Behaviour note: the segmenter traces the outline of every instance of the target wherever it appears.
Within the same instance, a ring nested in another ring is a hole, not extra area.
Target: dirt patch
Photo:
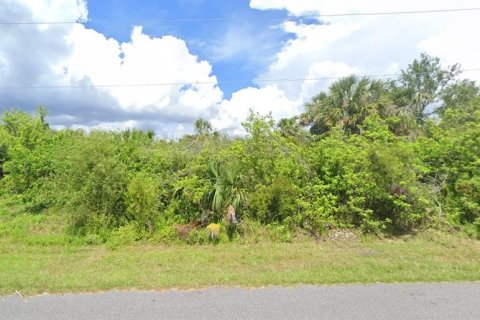
[[[356,241],[358,238],[356,234],[350,230],[344,229],[334,229],[329,231],[327,235],[323,240],[326,241]]]

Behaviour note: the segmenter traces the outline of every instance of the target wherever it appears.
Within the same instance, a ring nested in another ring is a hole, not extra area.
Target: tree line
[[[297,230],[318,238],[331,228],[354,228],[366,233],[393,234],[411,233],[427,228],[445,228],[464,231],[475,237],[480,236],[480,90],[474,81],[460,80],[461,68],[457,65],[443,67],[438,58],[423,54],[392,80],[377,80],[366,77],[350,76],[337,81],[310,101],[301,115],[276,122],[271,117],[252,113],[242,125],[248,135],[240,137],[215,132],[207,119],[197,119],[194,133],[175,140],[156,138],[153,133],[139,130],[112,131],[52,130],[46,120],[46,110],[41,108],[33,115],[14,109],[3,112],[0,125],[0,196],[23,204],[32,215],[49,209],[60,212],[68,222],[68,232],[82,236],[95,235],[105,240],[112,233],[127,229],[138,238],[172,239],[179,236],[176,226],[199,225],[221,222],[228,206],[234,206],[239,224],[230,230],[234,236],[250,225],[262,226],[286,239]]]

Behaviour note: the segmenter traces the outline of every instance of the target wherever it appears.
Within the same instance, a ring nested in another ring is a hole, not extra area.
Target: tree
[[[480,98],[480,89],[474,81],[465,80],[457,82],[450,85],[443,90],[441,94],[442,105],[438,107],[436,111],[441,117],[448,109],[464,108],[470,105],[473,100]],[[470,111],[470,117],[472,114]]]
[[[302,135],[303,131],[297,117],[294,117],[290,118],[285,118],[281,119],[278,123],[278,127],[281,135],[286,138],[287,137],[298,137]]]
[[[49,127],[45,121],[46,111],[42,108],[38,108],[34,115],[22,111],[14,110],[4,112],[0,120],[0,167],[1,175],[4,175],[11,191],[18,193],[25,193],[33,187],[38,179],[46,179],[53,174],[53,170],[51,160],[51,147],[55,134]]]
[[[375,103],[380,97],[384,90],[384,86],[382,82],[370,79],[366,77],[360,78],[354,75],[352,75],[334,83],[329,89],[328,93],[321,93],[312,99],[312,101],[306,105],[306,111],[301,117],[303,125],[310,125],[310,132],[319,134],[328,131],[337,126],[350,132],[355,133],[359,131],[359,126],[368,115],[375,112]]]
[[[406,70],[402,70],[399,79],[390,83],[390,89],[392,93],[395,104],[400,108],[406,108],[412,115],[418,123],[423,123],[426,118],[432,113],[433,105],[438,102],[438,98],[442,95],[443,90],[452,83],[460,72],[460,66],[457,64],[443,68],[439,58],[430,56],[426,53],[422,53],[420,59],[416,59],[408,66]]]
[[[213,183],[213,189],[210,191],[209,196],[212,210],[217,213],[222,213],[230,204],[237,210],[245,198],[245,195],[243,187],[243,177],[241,174],[240,166],[238,164],[222,165],[217,162],[211,162],[209,170],[210,176]]]
[[[429,135],[418,141],[418,152],[423,160],[425,180],[429,182],[436,191],[439,207],[441,206],[441,211],[446,213],[448,220],[456,224],[472,225],[476,231],[471,233],[480,236],[480,101],[479,97],[474,97],[467,103],[449,107],[442,111],[440,122],[429,126]]]
[[[194,128],[195,134],[199,136],[211,133],[213,129],[211,124],[209,121],[202,118],[198,118],[195,122],[194,124]]]

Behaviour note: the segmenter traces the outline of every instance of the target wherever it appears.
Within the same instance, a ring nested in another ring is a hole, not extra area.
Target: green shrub
[[[293,238],[293,235],[291,231],[288,226],[277,224],[272,224],[267,226],[267,228],[269,235],[271,241],[278,242],[292,242]]]
[[[259,185],[255,191],[250,196],[249,210],[251,211],[253,218],[261,221],[262,223],[267,224],[275,222],[281,223],[288,217],[292,217],[298,214],[298,207],[297,200],[300,194],[297,187],[285,178],[283,177],[278,177],[269,185]]]
[[[120,247],[132,244],[141,238],[137,232],[137,228],[134,224],[129,224],[113,229],[106,243],[107,247],[111,249],[116,249]]]
[[[128,216],[128,220],[136,223],[140,229],[145,229],[150,233],[154,232],[155,223],[158,213],[160,203],[159,202],[158,188],[155,179],[144,173],[138,173],[129,182],[126,193],[126,203]]]
[[[78,140],[75,144],[68,148],[59,163],[60,163],[55,184],[58,196],[57,203],[71,212],[72,218],[71,230],[75,233],[83,234],[94,233],[103,233],[102,229],[109,230],[120,226],[128,222],[127,208],[125,200],[129,175],[125,165],[115,157],[115,146],[112,137],[104,133],[92,133],[88,138]]]
[[[311,217],[317,217],[316,226],[322,225],[317,218],[322,218],[344,227],[360,227],[368,232],[381,232],[387,230],[391,232],[407,232],[419,226],[429,218],[428,207],[432,205],[427,199],[429,194],[418,180],[419,174],[416,169],[415,164],[419,161],[414,154],[412,146],[402,138],[396,137],[388,131],[388,127],[375,119],[366,119],[363,134],[350,136],[340,132],[334,132],[317,142],[312,150],[312,167],[316,169],[318,186],[309,188],[312,198],[306,193],[306,201],[312,201],[318,204],[313,208],[304,204],[311,222]],[[311,213],[314,209],[318,214]]]
[[[168,225],[164,223],[158,224],[160,223],[157,223],[155,229],[155,233],[150,237],[150,241],[154,243],[177,243],[181,241],[178,237],[176,230],[173,225]]]
[[[226,208],[231,204],[235,207],[239,224],[227,228],[222,237],[237,241],[291,241],[295,229],[319,238],[331,228],[356,228],[367,233],[410,234],[422,228],[434,227],[464,231],[474,237],[479,234],[480,216],[480,88],[472,81],[456,81],[457,66],[443,70],[437,59],[422,54],[398,79],[386,82],[350,77],[334,83],[329,92],[319,93],[307,107],[307,112],[297,117],[282,120],[277,126],[272,116],[250,113],[243,125],[247,134],[241,138],[211,132],[206,121],[197,122],[204,128],[179,139],[155,139],[153,133],[139,130],[113,131],[52,130],[45,120],[46,114],[42,107],[33,115],[18,110],[4,111],[0,121],[0,198],[9,199],[7,217],[19,217],[0,225],[0,235],[28,239],[29,230],[18,223],[34,224],[35,215],[52,208],[62,213],[62,221],[69,221],[69,240],[85,236],[85,242],[93,244],[110,241],[114,247],[126,239],[148,238],[152,241],[204,243],[205,235],[201,228],[182,240],[176,235],[174,225],[194,222],[217,223],[223,220]],[[54,244],[61,239],[42,236],[28,240]],[[434,118],[425,112],[428,105],[439,105]],[[21,205],[20,213],[12,209]],[[0,218],[6,211],[0,207]],[[129,233],[135,226],[135,235]]]

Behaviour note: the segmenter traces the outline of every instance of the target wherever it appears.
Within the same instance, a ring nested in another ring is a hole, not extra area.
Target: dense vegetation
[[[152,132],[133,130],[117,132],[51,129],[46,121],[46,112],[41,107],[34,116],[18,110],[5,111],[0,121],[0,197],[25,205],[32,216],[46,210],[60,212],[68,224],[67,232],[104,242],[112,235],[127,235],[136,239],[205,241],[205,233],[196,226],[222,222],[231,237],[248,236],[250,230],[261,228],[277,239],[288,241],[297,233],[318,237],[333,228],[355,228],[364,232],[378,234],[403,234],[433,227],[464,231],[477,238],[480,233],[480,88],[473,82],[459,79],[459,66],[443,68],[437,59],[424,54],[405,69],[397,79],[384,81],[352,76],[337,81],[327,90],[314,97],[300,116],[275,123],[271,117],[251,113],[243,125],[247,133],[245,137],[232,137],[215,132],[208,121],[199,118],[195,124],[195,133],[177,140],[157,139]],[[228,205],[235,206],[239,224],[232,226],[222,221]]]

